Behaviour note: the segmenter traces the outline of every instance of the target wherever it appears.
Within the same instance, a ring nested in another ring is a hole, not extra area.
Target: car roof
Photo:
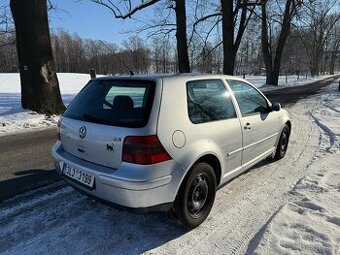
[[[180,73],[176,74],[145,74],[129,75],[125,75],[109,76],[97,78],[96,80],[156,80],[160,79],[173,80],[181,80],[202,79],[225,79],[242,80],[244,80],[240,78],[235,76],[219,74],[211,74],[191,73]]]

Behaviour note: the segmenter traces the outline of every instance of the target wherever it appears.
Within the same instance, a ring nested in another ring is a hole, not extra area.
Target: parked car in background
[[[91,80],[75,98],[61,117],[58,126],[58,139],[52,149],[52,153],[58,173],[75,188],[91,196],[125,207],[146,211],[160,210],[168,212],[186,227],[193,228],[201,224],[208,216],[214,203],[217,188],[267,157],[283,158],[286,154],[291,128],[291,122],[287,113],[277,102],[272,103],[256,88],[246,81],[232,76],[212,75],[178,74],[179,75],[115,77],[108,77]]]

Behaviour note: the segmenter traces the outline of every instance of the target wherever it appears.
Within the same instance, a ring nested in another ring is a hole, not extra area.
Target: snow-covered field
[[[19,74],[15,73],[13,74],[0,74],[0,136],[21,132],[25,132],[33,130],[55,127],[56,123],[59,118],[58,116],[47,116],[36,113],[32,111],[25,110],[21,107],[20,82]],[[76,94],[86,85],[90,78],[89,74],[81,74],[59,73],[58,78],[63,100],[66,105],[69,104]]]
[[[334,81],[331,86],[324,89],[322,93],[299,102],[288,108],[292,119],[293,127],[290,143],[286,157],[279,161],[267,160],[232,181],[218,191],[214,207],[208,219],[198,228],[188,232],[171,222],[162,214],[151,214],[139,215],[117,210],[93,201],[89,198],[80,194],[61,182],[38,190],[27,193],[4,202],[0,207],[0,253],[7,254],[70,254],[252,254],[340,254],[340,146],[340,93],[337,89],[338,83]]]
[[[10,74],[0,74],[0,136],[16,133],[55,127],[56,123],[59,118],[58,116],[48,116],[37,114],[34,112],[22,109],[20,95],[20,78],[18,73]],[[81,74],[59,73],[58,76],[62,97],[65,104],[67,106],[74,97],[83,87],[89,80],[89,74]],[[280,87],[299,85],[309,83],[307,82],[316,81],[310,77],[306,78],[302,76],[299,77],[295,76],[287,76],[289,77],[282,76],[279,80]],[[260,87],[264,85],[265,81],[265,76],[248,76],[245,78],[258,87]],[[277,86],[264,86],[262,90],[277,89]],[[316,79],[325,78],[326,77],[320,77]]]

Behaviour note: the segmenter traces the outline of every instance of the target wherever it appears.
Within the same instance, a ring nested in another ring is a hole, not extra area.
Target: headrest
[[[126,109],[132,109],[134,107],[134,103],[131,97],[129,96],[118,95],[114,97],[113,104],[113,108]]]

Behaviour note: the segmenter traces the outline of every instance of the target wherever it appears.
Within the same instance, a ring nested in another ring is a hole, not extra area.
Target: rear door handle
[[[248,122],[247,122],[244,127],[245,130],[250,130],[251,128],[251,124]]]

